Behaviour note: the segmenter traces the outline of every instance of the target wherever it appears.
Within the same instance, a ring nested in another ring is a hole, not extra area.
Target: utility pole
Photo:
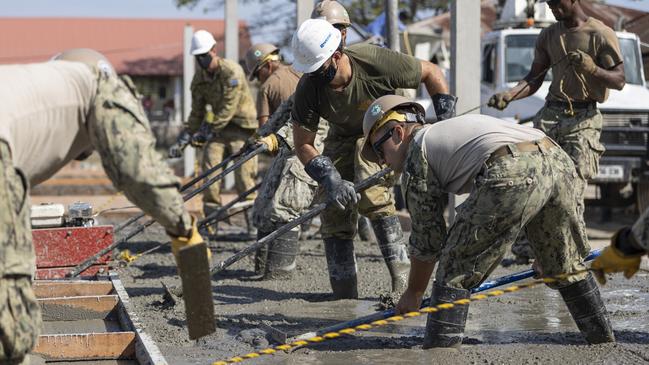
[[[386,20],[385,24],[386,28],[386,42],[388,46],[391,50],[399,52],[400,50],[400,45],[398,23],[398,0],[385,0],[385,14]]]
[[[192,100],[190,87],[195,71],[195,62],[194,57],[190,54],[191,42],[193,35],[193,27],[188,24],[184,26],[183,43],[183,102],[182,106],[183,116],[183,121],[187,121],[190,113]],[[184,176],[190,176],[194,174],[195,160],[195,149],[191,146],[186,146],[183,156],[183,170]]]
[[[296,18],[297,22],[296,27],[299,27],[305,20],[309,19],[313,10],[314,4],[314,0],[297,0],[297,16]]]
[[[239,58],[239,32],[237,8],[237,0],[226,0],[225,5],[225,58],[238,62]]]
[[[480,77],[481,67],[480,40],[481,8],[480,1],[472,0],[456,0],[451,2],[451,64],[450,93],[458,97],[458,102],[456,106],[456,113],[459,114],[480,104]],[[450,195],[451,201],[449,205],[449,219],[453,221],[456,206],[465,200],[465,196]],[[479,113],[478,109],[473,113]]]

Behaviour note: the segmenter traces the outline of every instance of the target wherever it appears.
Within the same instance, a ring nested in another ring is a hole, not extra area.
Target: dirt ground
[[[548,363],[580,364],[632,364],[649,363],[649,275],[640,273],[632,280],[626,280],[621,276],[614,276],[601,291],[616,331],[617,343],[591,346],[584,342],[557,293],[545,287],[538,287],[477,303],[471,306],[464,345],[458,350],[421,350],[421,343],[425,322],[423,317],[411,319],[366,333],[326,342],[291,352],[247,361],[251,364],[388,364],[401,363],[424,364],[439,362],[450,364],[540,364]],[[253,274],[251,257],[241,261],[213,280],[213,293],[218,329],[216,333],[197,341],[190,341],[187,336],[183,303],[173,305],[163,299],[163,283],[169,286],[180,285],[171,253],[167,247],[141,258],[129,266],[119,270],[120,276],[147,331],[158,344],[170,364],[207,364],[266,347],[273,341],[259,326],[265,324],[293,336],[371,313],[381,294],[388,293],[389,275],[375,242],[355,242],[359,271],[359,300],[331,301],[323,246],[320,240],[303,241],[296,273],[292,280],[259,281]],[[634,217],[614,213],[615,222],[598,223],[596,217],[589,217],[589,236],[594,247],[602,247],[615,229],[632,221]],[[167,239],[162,230],[157,228],[135,238],[129,248],[135,252],[142,252]],[[222,260],[245,246],[247,241],[212,241],[213,260]],[[507,268],[500,267],[491,277],[524,270],[529,267],[513,265]],[[229,232],[236,232],[242,228],[236,225],[223,227]]]

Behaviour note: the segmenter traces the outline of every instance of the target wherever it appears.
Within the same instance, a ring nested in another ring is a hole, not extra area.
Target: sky
[[[224,9],[214,9],[205,13],[204,9],[212,4],[212,0],[203,0],[193,9],[183,8],[178,10],[173,0],[44,0],[0,0],[0,17],[96,17],[119,18],[189,18],[212,19],[223,19]],[[243,4],[239,1],[238,13],[241,20],[250,20],[257,16],[261,16],[258,4]],[[253,42],[270,41],[265,39],[263,35],[253,35]],[[270,0],[271,3],[280,3],[287,0]]]

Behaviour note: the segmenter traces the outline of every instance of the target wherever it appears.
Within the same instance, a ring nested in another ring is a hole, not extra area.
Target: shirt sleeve
[[[623,63],[623,58],[620,50],[619,41],[615,33],[612,29],[605,27],[600,37],[600,46],[597,53],[597,64],[604,69],[611,69],[620,64]]]
[[[374,53],[373,59],[380,60],[375,65],[377,75],[383,75],[388,82],[390,88],[395,89],[401,88],[406,89],[417,89],[421,83],[422,72],[421,61],[414,57],[388,49],[376,46],[369,45],[367,49]]]
[[[256,110],[257,108],[257,114],[258,118],[263,117],[270,117],[270,105],[269,100],[268,89],[262,86],[258,92]]]
[[[226,126],[229,121],[233,118],[237,111],[243,91],[244,93],[243,87],[245,80],[242,70],[239,72],[235,70],[232,74],[219,80],[223,83],[223,93],[220,108],[215,111],[214,120],[211,124],[213,129],[220,129]]]
[[[411,216],[412,228],[409,243],[409,254],[421,261],[428,262],[434,262],[439,256],[447,235],[446,225],[443,215],[445,201],[448,195],[435,183],[430,174],[428,165],[418,144],[412,143],[407,157],[402,180],[403,193],[407,208]]]
[[[311,85],[304,75],[298,84],[294,97],[294,102],[291,115],[293,123],[299,127],[314,133],[317,133],[320,116],[317,99],[317,93],[316,88]]]
[[[205,113],[205,107],[206,103],[200,86],[197,82],[196,75],[194,79],[191,86],[192,102],[191,110],[188,119],[187,123],[187,127],[192,133],[197,132],[204,119]]]

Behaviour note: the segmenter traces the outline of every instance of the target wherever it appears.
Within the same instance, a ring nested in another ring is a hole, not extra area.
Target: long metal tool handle
[[[261,185],[261,182],[250,189],[242,193],[236,198],[231,201],[217,210],[211,213],[198,223],[198,227],[203,227],[214,223],[214,221],[219,221],[225,219],[225,217],[221,217],[221,215],[238,203],[254,192],[258,190]]]
[[[242,148],[242,149],[235,153],[229,156],[220,163],[210,168],[191,180],[180,188],[180,193],[185,191],[214,172],[226,165],[231,161],[241,155],[246,150]],[[138,214],[130,218],[124,222],[115,227],[114,234],[116,234],[120,232],[124,229],[140,219],[145,216],[145,213],[138,213]]]
[[[273,232],[214,266],[211,270],[211,274],[216,274],[255,251],[259,248],[274,240],[278,237],[288,232],[293,228],[314,217],[323,211],[327,207],[327,203],[319,203],[301,216],[282,226]],[[359,192],[368,188],[376,184],[384,177],[392,171],[391,169],[387,168],[376,173],[354,186],[355,190]]]
[[[155,220],[150,219],[135,229],[126,236],[99,251],[94,255],[73,268],[67,275],[67,277],[75,277],[88,268],[101,257],[138,234],[148,227],[155,223]],[[227,174],[233,171],[250,159],[263,151],[267,150],[267,146],[263,144],[239,159],[237,162],[216,176],[210,179],[200,187],[183,196],[183,200],[187,201],[194,197]]]
[[[320,335],[331,332],[335,332],[345,328],[354,327],[363,324],[391,317],[396,314],[396,310],[394,308],[378,312],[324,328],[320,329],[315,332],[306,333],[293,338],[293,340],[300,340]],[[536,273],[531,269],[508,275],[489,281],[485,282],[479,286],[472,289],[471,294],[485,291],[497,287],[528,278],[533,277]],[[585,261],[590,261],[600,255],[603,250],[599,249],[591,251],[589,255],[585,259]],[[430,305],[431,297],[423,299],[420,308],[424,308]]]

